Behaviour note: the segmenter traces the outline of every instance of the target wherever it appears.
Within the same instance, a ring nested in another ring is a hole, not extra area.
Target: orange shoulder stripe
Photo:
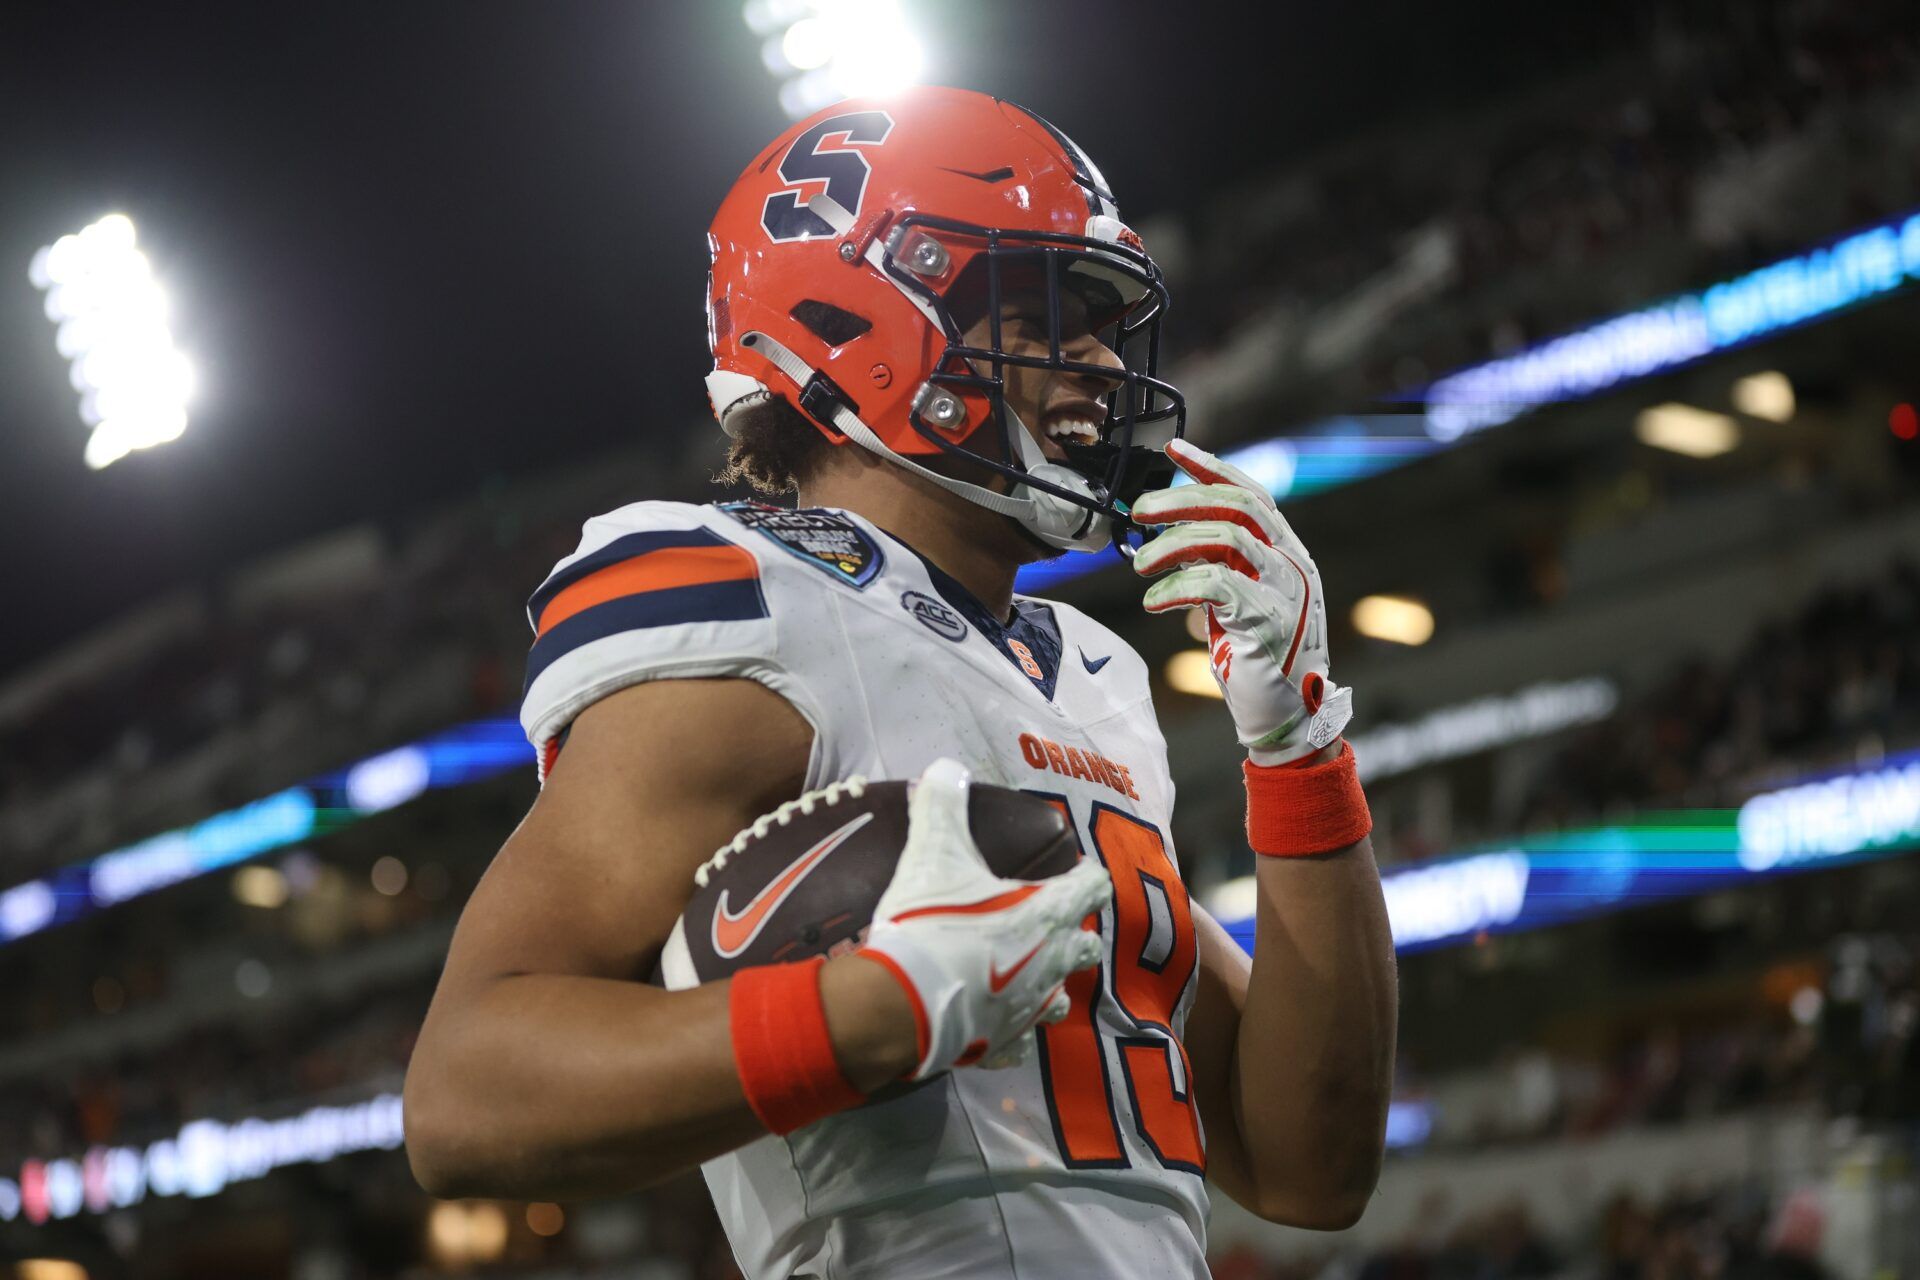
[[[758,563],[749,551],[735,545],[668,547],[646,553],[599,570],[562,590],[549,600],[538,621],[537,635],[544,635],[549,629],[585,610],[614,599],[660,590],[758,578]]]

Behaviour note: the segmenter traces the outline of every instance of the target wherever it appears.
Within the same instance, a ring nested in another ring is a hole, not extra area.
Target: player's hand
[[[1257,765],[1281,765],[1310,755],[1333,743],[1351,715],[1351,691],[1329,681],[1325,603],[1318,569],[1265,488],[1234,467],[1181,439],[1166,444],[1166,454],[1197,483],[1144,493],[1132,507],[1132,518],[1140,524],[1170,526],[1139,549],[1132,562],[1136,571],[1147,577],[1175,570],[1145,592],[1144,606],[1150,613],[1197,606],[1205,610],[1212,670],[1236,725],[1238,737]]]
[[[1011,1066],[1030,1053],[1035,1023],[1060,1021],[1070,1008],[1062,986],[1069,973],[1097,964],[1102,948],[1100,935],[1083,929],[1080,922],[1109,903],[1113,891],[1108,873],[1099,862],[1085,858],[1070,872],[1036,883],[994,876],[971,836],[968,815],[969,773],[959,762],[941,758],[928,767],[911,790],[907,842],[888,888],[879,901],[862,955],[882,961],[902,984],[916,1009],[921,1059],[909,1078],[922,1080],[959,1065]]]

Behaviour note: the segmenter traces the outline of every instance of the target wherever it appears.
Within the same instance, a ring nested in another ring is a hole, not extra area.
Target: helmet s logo
[[[785,242],[833,235],[833,227],[805,207],[808,199],[823,193],[857,217],[871,171],[867,158],[856,147],[884,144],[895,122],[883,111],[864,111],[829,117],[798,136],[780,161],[778,173],[788,187],[769,196],[763,208],[761,223],[773,242]]]

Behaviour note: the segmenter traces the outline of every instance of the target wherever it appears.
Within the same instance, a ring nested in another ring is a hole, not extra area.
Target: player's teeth
[[[1097,442],[1097,432],[1093,424],[1084,420],[1068,419],[1060,419],[1046,426],[1046,434],[1051,438],[1071,440],[1078,443],[1092,444]]]

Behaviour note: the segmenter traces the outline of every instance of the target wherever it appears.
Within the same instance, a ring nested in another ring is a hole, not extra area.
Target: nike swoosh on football
[[[1084,648],[1079,649],[1083,666],[1089,674],[1096,674],[1111,660],[1112,654],[1105,655],[1097,659],[1091,659],[1085,653]]]
[[[1001,993],[1005,988],[1026,966],[1035,957],[1045,942],[1037,945],[1009,969],[1003,972],[994,964],[990,963],[989,982],[990,993],[997,995]]]
[[[774,910],[790,896],[810,871],[857,830],[873,819],[873,812],[861,815],[822,839],[799,857],[766,886],[737,914],[730,910],[727,890],[722,890],[712,922],[712,944],[717,955],[729,960],[749,947],[764,927]]]

